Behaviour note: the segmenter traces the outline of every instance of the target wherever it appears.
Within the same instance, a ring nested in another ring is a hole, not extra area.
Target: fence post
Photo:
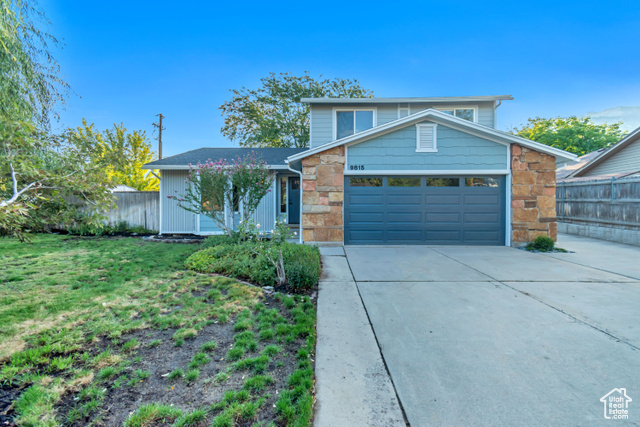
[[[611,180],[611,200],[614,201],[615,199],[615,182],[616,178],[614,177],[612,177]]]

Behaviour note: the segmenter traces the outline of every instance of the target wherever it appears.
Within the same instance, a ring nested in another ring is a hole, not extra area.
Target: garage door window
[[[381,178],[350,178],[350,186],[355,187],[382,187],[383,179]]]
[[[414,178],[388,178],[388,187],[421,187],[421,178],[416,177]]]
[[[427,186],[430,187],[457,187],[460,185],[459,178],[427,178]]]
[[[487,177],[477,177],[473,178],[465,178],[465,185],[468,187],[499,187],[499,180],[495,178]]]

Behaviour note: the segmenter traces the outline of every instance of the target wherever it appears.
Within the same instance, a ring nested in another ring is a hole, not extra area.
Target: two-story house
[[[308,98],[300,101],[311,105],[310,147],[306,149],[272,148],[202,148],[149,163],[144,168],[162,170],[160,190],[161,233],[211,234],[220,232],[208,218],[185,211],[166,196],[185,191],[185,179],[190,164],[223,158],[236,158],[252,150],[265,160],[276,175],[272,190],[263,200],[252,218],[268,230],[277,218],[285,218],[291,224],[298,224],[302,242],[330,242],[344,244],[523,245],[541,234],[556,238],[555,187],[556,160],[574,160],[573,154],[496,130],[496,112],[502,101],[514,98],[507,96],[408,98]],[[227,206],[229,222],[233,221],[235,207]]]

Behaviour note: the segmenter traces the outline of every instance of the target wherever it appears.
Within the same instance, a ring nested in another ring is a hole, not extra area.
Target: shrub
[[[533,243],[529,243],[526,248],[528,250],[535,250],[543,252],[548,252],[553,250],[555,245],[554,241],[551,237],[545,236],[537,236]]]
[[[321,273],[320,254],[317,247],[286,242],[278,243],[263,243],[247,241],[235,244],[227,243],[220,243],[212,246],[208,246],[192,255],[186,261],[187,268],[204,273],[213,273],[225,275],[259,284],[264,286],[273,285],[277,282],[276,268],[272,261],[278,259],[282,250],[284,266],[288,284],[293,288],[300,289],[312,287],[318,282]],[[217,241],[224,241],[229,239],[220,239]]]
[[[208,237],[202,242],[201,247],[203,249],[217,246],[222,245],[226,245],[238,243],[238,238],[236,235],[230,236],[226,235],[213,235]]]

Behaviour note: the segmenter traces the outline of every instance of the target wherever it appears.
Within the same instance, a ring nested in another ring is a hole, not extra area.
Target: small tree
[[[267,167],[266,163],[258,158],[253,151],[250,155],[233,160],[231,164],[223,158],[215,162],[210,159],[205,163],[192,166],[186,180],[188,186],[185,194],[168,197],[177,201],[179,207],[198,215],[205,215],[210,218],[229,235],[233,234],[234,226],[241,227],[240,223],[236,224],[234,219],[231,225],[227,224],[225,210],[225,205],[232,208],[238,205],[244,224],[256,210],[260,202],[270,190],[274,178]]]

